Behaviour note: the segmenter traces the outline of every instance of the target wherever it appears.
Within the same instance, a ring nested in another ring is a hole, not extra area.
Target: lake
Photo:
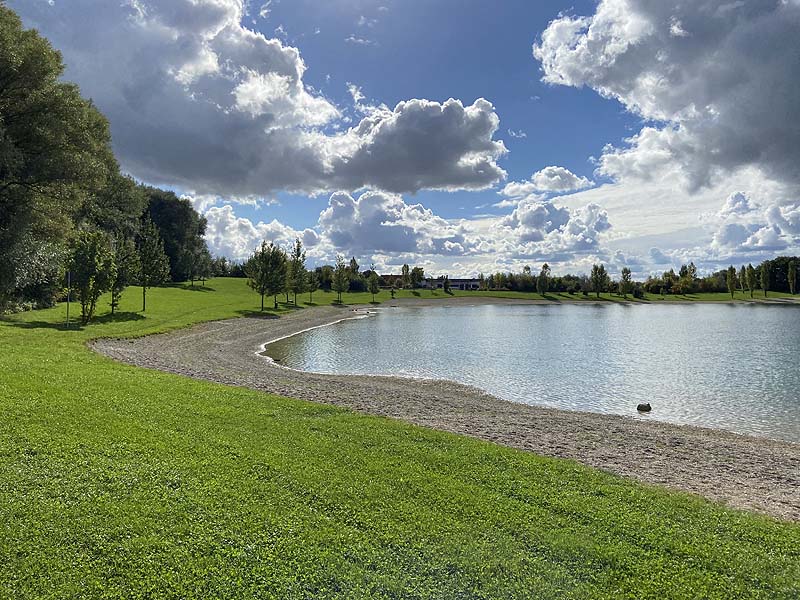
[[[574,410],[615,414],[723,429],[736,432],[800,442],[800,307],[747,304],[627,305],[569,304],[561,305],[496,305],[380,308],[369,318],[351,320],[305,332],[269,345],[268,354],[290,368],[324,373],[375,374],[448,379],[475,386],[510,401]],[[638,402],[651,402],[652,412],[644,416],[636,412]]]

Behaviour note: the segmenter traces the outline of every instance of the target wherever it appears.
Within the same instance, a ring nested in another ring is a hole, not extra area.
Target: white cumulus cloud
[[[541,64],[544,81],[555,85],[588,86],[606,97],[618,99],[628,110],[656,123],[646,126],[622,148],[608,147],[600,160],[600,172],[619,179],[648,176],[655,170],[677,166],[691,188],[706,186],[719,174],[745,166],[758,167],[779,181],[800,183],[800,60],[800,3],[796,0],[749,0],[745,2],[721,2],[717,0],[601,0],[592,16],[560,15],[550,23],[533,50]]]
[[[80,0],[52,4],[44,0],[12,0],[9,5],[20,13],[26,25],[40,30],[64,54],[68,79],[76,81],[110,119],[115,149],[124,169],[147,182],[192,190],[196,194],[228,196],[266,195],[277,190],[312,193],[328,190],[373,187],[396,192],[413,192],[423,189],[483,189],[506,177],[496,161],[507,151],[501,142],[492,139],[500,123],[492,105],[483,99],[466,106],[454,99],[439,103],[417,98],[399,104],[393,109],[374,111],[349,129],[339,107],[304,82],[305,64],[298,50],[277,39],[271,39],[244,26],[245,0],[122,0],[111,2]]]

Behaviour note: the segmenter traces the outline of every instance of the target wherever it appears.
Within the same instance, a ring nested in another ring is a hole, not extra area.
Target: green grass
[[[727,509],[694,497],[640,485],[567,461],[547,459],[487,443],[338,409],[126,366],[92,353],[84,344],[93,337],[142,335],[205,320],[249,314],[259,301],[241,280],[217,279],[201,292],[174,287],[150,291],[146,316],[138,313],[140,298],[134,289],[126,294],[120,314],[83,328],[63,329],[64,308],[20,314],[0,324],[0,598],[203,598],[797,598],[800,593],[800,526]],[[331,301],[332,295],[316,294],[315,302]]]

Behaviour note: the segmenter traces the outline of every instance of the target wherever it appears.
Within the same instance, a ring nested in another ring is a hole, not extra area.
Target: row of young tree
[[[372,294],[373,302],[380,288],[380,279],[374,268],[362,274],[354,257],[346,264],[343,256],[339,255],[335,266],[325,266],[309,271],[306,266],[306,255],[301,240],[297,239],[289,252],[270,242],[263,241],[261,245],[243,265],[243,271],[248,280],[248,285],[261,296],[261,311],[265,309],[265,298],[273,296],[273,307],[278,309],[278,296],[285,294],[287,304],[292,294],[294,306],[297,306],[297,295],[305,293],[309,293],[309,302],[313,304],[313,293],[321,288],[337,292],[337,301],[341,303],[342,294],[352,290],[354,282],[364,282],[366,291]]]
[[[795,294],[797,290],[797,277],[800,257],[778,257],[771,260],[766,260],[756,266],[751,264],[743,265],[738,268],[732,265],[726,269],[718,271],[704,277],[698,277],[695,265],[690,263],[681,267],[677,274],[672,269],[659,276],[651,276],[642,285],[647,293],[666,295],[681,295],[697,293],[730,293],[734,298],[736,292],[753,297],[757,290],[767,296],[770,291]]]
[[[646,294],[669,295],[684,295],[698,293],[720,293],[729,292],[733,298],[736,292],[747,294],[752,298],[757,290],[767,296],[770,291],[795,294],[797,290],[798,270],[800,266],[800,257],[778,257],[755,266],[750,264],[718,271],[704,277],[698,276],[697,267],[691,262],[681,267],[677,273],[672,268],[660,275],[651,275],[644,282],[633,281],[631,269],[624,266],[617,281],[612,279],[603,264],[594,264],[589,275],[574,275],[552,276],[550,267],[545,263],[537,274],[527,266],[520,273],[498,272],[487,276],[480,274],[478,278],[480,289],[546,293],[551,292],[589,295],[609,292],[624,296],[642,297]]]
[[[550,267],[546,262],[537,273],[533,273],[529,266],[524,267],[520,273],[506,272],[499,272],[486,276],[482,273],[478,276],[479,290],[502,290],[526,292],[536,292],[543,295],[550,292],[575,294],[580,293],[587,295],[591,293],[617,292],[626,297],[630,294],[637,296],[641,295],[641,284],[632,281],[632,271],[627,267],[623,267],[619,281],[613,281],[603,264],[593,265],[590,275],[573,275],[553,276]]]
[[[211,274],[212,260],[204,240],[206,223],[187,200],[176,197],[174,193],[141,185],[122,174],[112,151],[108,122],[89,100],[82,98],[76,85],[60,81],[64,68],[60,54],[34,30],[25,30],[15,12],[0,4],[0,173],[0,311],[49,306],[66,297],[72,287],[80,302],[83,321],[91,319],[101,294],[110,291],[112,312],[118,308],[122,293],[129,284],[143,286],[143,310],[147,288],[166,282],[201,279]]]

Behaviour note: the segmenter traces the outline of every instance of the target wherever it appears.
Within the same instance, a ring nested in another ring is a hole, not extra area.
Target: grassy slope
[[[297,597],[544,598],[581,597],[632,598],[796,598],[800,591],[800,527],[722,508],[692,497],[642,486],[566,461],[551,460],[469,439],[322,406],[125,366],[91,353],[83,344],[92,337],[137,335],[250,312],[258,298],[238,280],[213,280],[210,291],[152,290],[146,319],[137,313],[139,294],[128,292],[119,317],[69,332],[58,328],[64,307],[20,315],[0,324],[0,597]]]

